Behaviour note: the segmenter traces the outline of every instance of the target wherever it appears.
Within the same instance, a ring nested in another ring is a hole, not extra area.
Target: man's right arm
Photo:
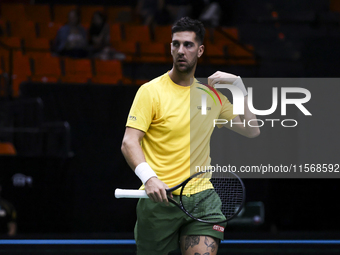
[[[133,128],[127,127],[123,138],[121,150],[128,164],[133,170],[141,163],[146,161],[145,157],[140,145],[143,137],[144,137],[145,133],[142,131]]]
[[[141,179],[145,187],[146,192],[150,199],[155,202],[163,202],[168,204],[168,201],[165,189],[168,189],[168,186],[157,178],[155,175],[150,178],[144,176],[141,178],[139,173],[142,168],[147,167],[146,170],[147,171],[153,170],[147,165],[145,157],[141,147],[141,142],[145,134],[144,132],[133,128],[127,127],[124,136],[121,148],[121,150],[128,164],[135,172]]]

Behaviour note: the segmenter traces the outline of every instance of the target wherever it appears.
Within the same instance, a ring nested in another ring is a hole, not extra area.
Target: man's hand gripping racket
[[[245,199],[245,188],[243,182],[236,174],[227,172],[213,172],[200,172],[193,175],[178,185],[167,190],[167,194],[168,200],[179,208],[190,217],[198,221],[207,223],[216,224],[228,221],[238,215],[244,205]],[[116,189],[114,193],[116,198],[149,198],[145,191],[146,190],[132,190]],[[178,202],[172,198],[171,193],[177,189],[181,189]],[[185,190],[191,189],[192,195],[185,194]]]

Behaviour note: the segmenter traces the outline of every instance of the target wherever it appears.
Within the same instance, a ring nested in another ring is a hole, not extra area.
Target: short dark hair
[[[196,40],[203,44],[203,42],[205,34],[205,29],[203,23],[198,20],[195,20],[188,17],[183,17],[180,19],[173,25],[172,30],[172,35],[177,32],[190,31],[197,33],[196,34]]]

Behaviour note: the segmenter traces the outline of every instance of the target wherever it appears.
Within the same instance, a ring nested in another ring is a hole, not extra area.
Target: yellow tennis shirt
[[[166,72],[165,74],[141,86],[136,95],[129,114],[126,126],[140,130],[145,132],[141,145],[147,162],[155,172],[160,180],[167,184],[170,188],[175,186],[182,182],[195,172],[196,167],[205,167],[210,166],[210,138],[214,128],[213,123],[214,119],[225,119],[230,120],[238,115],[233,115],[233,106],[224,95],[218,92],[222,105],[216,95],[210,91],[214,99],[207,93],[210,89],[196,81],[190,86],[185,87],[175,84]],[[201,111],[202,103],[202,94],[206,94],[207,110],[207,114],[203,116]],[[186,186],[185,194],[192,194],[199,191]],[[179,190],[173,193],[179,195]],[[209,188],[208,184],[204,189]]]

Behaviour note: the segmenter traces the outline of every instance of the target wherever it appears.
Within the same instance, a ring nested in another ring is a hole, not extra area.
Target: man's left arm
[[[223,125],[231,130],[249,138],[254,138],[260,135],[260,130],[257,126],[257,121],[253,121],[250,127],[248,120],[256,120],[256,115],[252,113],[249,109],[248,104],[248,97],[247,92],[241,78],[238,76],[231,74],[219,71],[210,76],[208,80],[209,85],[213,86],[218,83],[219,84],[224,84],[233,85],[239,88],[242,92],[244,96],[244,115],[239,115],[235,117],[230,121],[226,124]]]

